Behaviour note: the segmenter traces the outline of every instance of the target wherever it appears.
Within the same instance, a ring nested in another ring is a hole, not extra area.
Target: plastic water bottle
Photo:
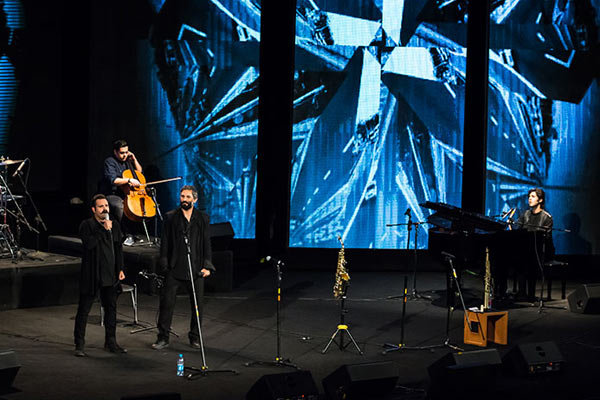
[[[184,376],[184,361],[183,354],[179,354],[179,357],[177,363],[177,376]]]

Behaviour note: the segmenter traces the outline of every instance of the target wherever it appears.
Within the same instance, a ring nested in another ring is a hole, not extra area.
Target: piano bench
[[[544,263],[544,272],[547,284],[547,300],[552,300],[551,296],[552,294],[552,284],[553,278],[560,279],[561,283],[561,299],[566,299],[566,274],[569,263],[555,260],[552,260]]]

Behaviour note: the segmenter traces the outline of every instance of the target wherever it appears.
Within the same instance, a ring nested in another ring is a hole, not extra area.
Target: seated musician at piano
[[[121,188],[125,185],[132,187],[140,187],[140,182],[134,178],[129,179],[123,177],[123,172],[127,169],[134,169],[138,172],[142,173],[142,168],[134,154],[129,150],[128,143],[124,140],[120,139],[113,142],[113,154],[104,160],[103,175],[101,182],[100,192],[106,195],[112,215],[117,221],[121,222],[123,214],[123,200],[126,196],[125,191]]]
[[[554,255],[554,249],[552,237],[553,219],[551,214],[545,210],[545,193],[543,189],[539,188],[533,188],[528,191],[528,203],[529,209],[520,215],[514,227],[531,232],[544,232],[540,240],[533,241],[538,246],[533,245],[532,251],[530,252],[529,256],[523,257],[523,264],[517,274],[518,280],[518,289],[516,297],[519,298],[535,299],[535,289],[536,279],[540,268],[539,264],[551,259]]]

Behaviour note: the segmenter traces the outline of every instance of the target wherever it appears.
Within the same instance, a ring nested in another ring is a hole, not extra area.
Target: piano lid
[[[444,203],[427,201],[419,206],[436,211],[427,218],[428,222],[433,225],[438,227],[455,231],[464,231],[478,233],[490,233],[505,230],[509,224],[478,213],[466,211],[461,208]]]

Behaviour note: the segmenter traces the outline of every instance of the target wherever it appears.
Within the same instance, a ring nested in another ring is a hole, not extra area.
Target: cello
[[[127,218],[133,221],[138,222],[142,221],[146,218],[153,218],[156,214],[156,205],[152,197],[147,193],[146,188],[152,185],[181,179],[181,177],[171,178],[147,183],[144,175],[133,167],[128,158],[127,163],[129,168],[124,171],[122,178],[127,179],[137,179],[140,183],[140,187],[133,187],[127,184],[121,186],[126,196],[123,202],[123,211]]]

